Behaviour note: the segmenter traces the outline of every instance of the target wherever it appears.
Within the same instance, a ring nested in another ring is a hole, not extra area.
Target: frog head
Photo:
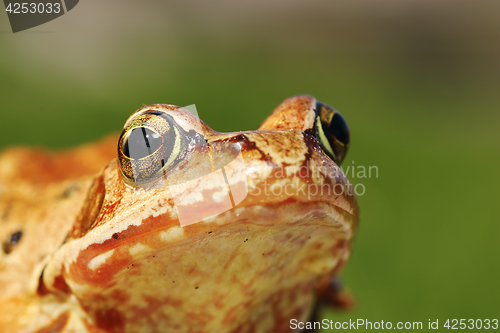
[[[321,278],[336,275],[348,259],[358,218],[357,203],[353,188],[339,166],[348,148],[349,134],[345,121],[337,111],[307,95],[292,97],[283,102],[256,131],[221,133],[214,131],[187,110],[176,106],[161,104],[145,106],[134,113],[126,122],[118,143],[118,158],[113,160],[94,178],[80,212],[65,242],[49,258],[38,287],[39,296],[56,295],[62,301],[71,303],[70,319],[87,329],[100,329],[106,332],[241,332],[251,327],[260,332],[280,332],[289,330],[289,319],[305,320],[315,300],[316,286]]]

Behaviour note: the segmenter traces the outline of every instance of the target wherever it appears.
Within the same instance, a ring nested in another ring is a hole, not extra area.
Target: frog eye
[[[349,145],[350,137],[350,133],[346,122],[342,115],[338,111],[327,105],[319,102],[317,102],[316,107],[317,118],[316,122],[318,139],[319,139],[322,149],[338,164],[340,164],[346,155]]]
[[[180,161],[185,149],[186,143],[184,135],[170,116],[158,111],[149,111],[139,115],[130,121],[124,129],[120,137],[118,145],[118,151],[121,173],[126,183],[133,186],[147,186],[153,182],[165,176],[167,171]]]

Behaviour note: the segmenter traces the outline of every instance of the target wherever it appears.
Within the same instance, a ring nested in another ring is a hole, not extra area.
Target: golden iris
[[[147,186],[159,178],[164,177],[169,168],[177,163],[185,147],[185,140],[172,118],[168,115],[159,111],[149,111],[139,115],[131,121],[124,129],[120,137],[118,145],[118,153],[121,171],[124,180],[128,185],[137,186]]]

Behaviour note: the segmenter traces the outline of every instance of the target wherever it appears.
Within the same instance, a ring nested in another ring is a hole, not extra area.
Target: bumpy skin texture
[[[352,186],[337,165],[321,150],[317,141],[306,132],[314,123],[314,97],[297,96],[283,102],[256,132],[216,133],[186,111],[173,105],[152,105],[138,110],[135,115],[146,110],[166,111],[182,129],[201,131],[207,142],[206,146],[194,146],[168,174],[169,184],[184,183],[183,192],[176,194],[185,201],[184,218],[199,222],[181,226],[175,200],[168,186],[152,188],[135,188],[124,184],[116,156],[117,136],[65,152],[55,153],[19,148],[8,150],[0,155],[0,241],[21,230],[22,238],[8,253],[0,252],[0,332],[290,332],[290,319],[306,320],[315,302],[318,282],[337,274],[348,259],[358,217],[358,209]],[[219,195],[228,187],[201,177],[220,168],[217,164],[225,165],[226,178],[233,180],[231,191],[245,185],[249,193],[234,207],[225,211]],[[244,163],[228,165],[227,145],[240,147]],[[208,169],[204,159],[211,157]]]

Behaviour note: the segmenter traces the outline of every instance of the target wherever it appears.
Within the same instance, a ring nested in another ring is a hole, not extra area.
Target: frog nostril
[[[12,234],[3,242],[2,247],[3,250],[5,254],[8,254],[12,252],[20,240],[22,236],[22,231],[19,231]]]

